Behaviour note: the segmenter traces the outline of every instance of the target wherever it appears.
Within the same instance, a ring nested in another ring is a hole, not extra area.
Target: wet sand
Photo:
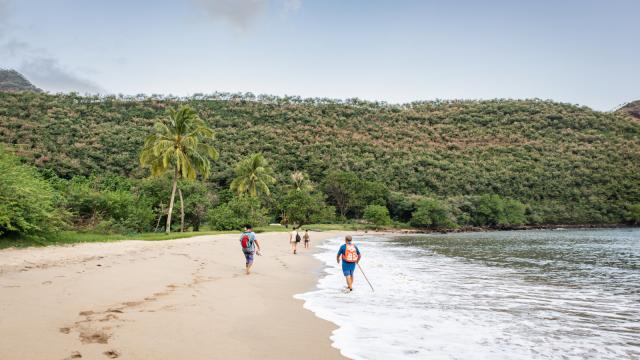
[[[340,352],[331,346],[329,336],[335,325],[318,318],[302,307],[302,301],[294,299],[292,295],[309,290],[315,285],[321,264],[311,256],[312,250],[300,249],[298,255],[289,254],[288,233],[257,234],[263,248],[263,256],[257,256],[252,275],[244,275],[244,259],[237,240],[240,235],[219,235],[167,241],[128,241],[21,249],[0,250],[0,359],[126,359],[342,359]],[[324,239],[341,235],[340,231],[311,233],[312,245],[316,245]]]

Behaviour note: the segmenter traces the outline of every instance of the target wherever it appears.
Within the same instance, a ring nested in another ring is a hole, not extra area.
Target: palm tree
[[[314,187],[312,183],[308,180],[306,175],[303,172],[299,171],[294,171],[291,175],[292,184],[292,188],[299,191],[312,191]]]
[[[154,133],[146,137],[140,156],[140,162],[143,167],[150,166],[152,176],[160,176],[169,170],[173,170],[173,180],[166,225],[166,233],[170,232],[171,219],[177,185],[179,177],[194,180],[199,172],[205,178],[209,176],[211,168],[210,160],[218,159],[218,153],[214,147],[205,142],[214,138],[214,133],[212,129],[208,128],[204,122],[190,106],[182,106],[177,109],[169,109],[168,117],[155,123],[154,128]]]
[[[236,178],[230,183],[230,189],[239,196],[249,195],[251,197],[258,197],[259,194],[270,195],[269,185],[274,184],[276,180],[272,175],[272,170],[268,165],[268,163],[261,153],[256,153],[246,158],[238,163],[235,168]]]

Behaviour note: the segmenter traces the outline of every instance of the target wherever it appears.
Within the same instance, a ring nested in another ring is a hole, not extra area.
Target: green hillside
[[[622,222],[628,205],[640,203],[640,124],[625,116],[594,111],[586,107],[538,100],[439,101],[395,105],[357,101],[263,97],[222,94],[185,99],[138,97],[88,97],[34,93],[2,93],[0,97],[0,142],[8,145],[8,149],[42,169],[50,169],[61,177],[110,173],[139,179],[148,175],[139,167],[138,154],[154,120],[164,115],[167,108],[182,103],[190,104],[216,132],[216,144],[221,157],[214,164],[209,186],[226,189],[233,176],[233,165],[249,153],[263,152],[282,181],[295,169],[309,174],[312,181],[320,183],[331,170],[355,171],[363,179],[382,182],[391,190],[409,195],[423,195],[440,199],[489,194],[516,199],[527,205],[529,214],[536,214],[528,222],[583,223]]]

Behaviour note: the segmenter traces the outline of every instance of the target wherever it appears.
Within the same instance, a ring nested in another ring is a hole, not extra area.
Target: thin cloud
[[[0,55],[7,58],[12,58],[17,57],[20,55],[31,53],[33,52],[33,49],[25,42],[15,39],[11,39],[0,45]]]
[[[54,57],[49,54],[46,50],[34,47],[23,41],[14,38],[0,44],[0,59],[6,59],[8,63],[19,64],[16,69],[38,87],[51,92],[105,93],[104,89],[94,82],[76,74],[72,71],[66,68]]]
[[[302,5],[302,0],[284,0],[284,8],[285,12],[294,12],[300,9]]]
[[[0,21],[3,21],[8,17],[9,13],[9,0],[0,0]]]
[[[8,28],[7,24],[9,19],[10,13],[10,11],[9,0],[0,0],[0,37],[4,34],[6,29]]]
[[[210,18],[215,21],[221,21],[226,22],[241,30],[245,30],[249,28],[252,23],[262,15],[266,8],[267,0],[193,0],[206,14]]]
[[[214,21],[224,22],[231,25],[238,30],[245,31],[249,29],[266,11],[270,2],[269,0],[192,0],[193,3],[203,11],[208,17]],[[302,6],[302,0],[271,0],[286,13],[295,12]]]
[[[51,92],[68,92],[89,93],[93,94],[106,92],[101,87],[92,81],[83,78],[73,73],[62,66],[57,59],[46,57],[39,57],[26,60],[22,63],[19,69],[25,76],[37,86]]]

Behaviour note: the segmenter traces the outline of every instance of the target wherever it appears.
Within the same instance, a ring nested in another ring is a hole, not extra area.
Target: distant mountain
[[[21,74],[14,70],[4,69],[0,69],[0,92],[42,92],[42,90],[36,87]]]
[[[634,118],[640,120],[640,100],[635,100],[637,101],[630,102],[618,109],[616,112],[625,114],[629,115]]]

